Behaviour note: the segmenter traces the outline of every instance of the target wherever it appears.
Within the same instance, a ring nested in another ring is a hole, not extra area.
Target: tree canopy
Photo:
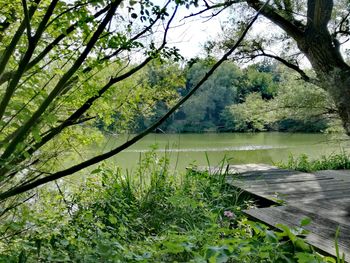
[[[0,35],[1,33],[0,60],[0,81],[1,85],[0,118],[1,163],[0,174],[1,191],[4,193],[14,187],[23,186],[52,173],[56,168],[61,155],[77,145],[76,140],[87,143],[95,139],[87,124],[92,122],[97,118],[102,119],[107,123],[111,121],[111,116],[121,107],[124,113],[133,109],[133,105],[143,104],[146,97],[150,97],[155,88],[140,90],[139,71],[155,58],[172,58],[176,60],[180,57],[176,49],[166,46],[168,29],[177,9],[177,5],[167,1],[164,6],[159,6],[147,1],[125,3],[121,1],[62,1],[58,0],[38,1],[6,1],[2,3]],[[163,26],[164,30],[153,33],[153,28]]]
[[[280,76],[271,76],[264,65],[248,67],[243,73],[239,73],[235,65],[224,63],[236,51],[238,56],[253,58],[264,56],[276,59],[299,73],[303,79],[324,89],[332,98],[345,129],[349,134],[350,98],[349,88],[350,79],[349,68],[339,48],[349,30],[346,26],[350,14],[341,8],[349,4],[341,2],[335,4],[330,0],[310,0],[306,3],[285,1],[263,2],[252,0],[242,2],[228,1],[211,5],[204,1],[169,1],[160,6],[150,1],[107,1],[18,0],[6,2],[2,5],[0,21],[0,96],[0,163],[1,200],[73,173],[107,158],[123,150],[153,130],[174,113],[172,120],[176,127],[192,127],[199,121],[206,124],[207,130],[225,125],[229,118],[237,118],[237,112],[247,113],[244,107],[256,104],[259,109],[270,100],[283,102],[283,94],[278,94],[276,86]],[[190,16],[200,15],[208,11],[217,10],[211,16],[219,15],[221,10],[241,4],[241,22],[233,12],[234,26],[225,33],[228,37],[223,43],[228,50],[220,59],[188,65],[185,76],[181,74],[176,64],[165,66],[156,63],[174,63],[182,57],[176,48],[167,45],[167,37],[178,8],[194,6],[200,10]],[[90,129],[92,123],[102,128],[113,127],[123,129],[136,122],[142,132],[123,145],[63,170],[59,169],[60,158],[72,149],[96,140],[95,129]],[[245,37],[260,13],[282,29],[282,37],[258,38],[253,40]],[[295,56],[285,58],[293,43],[310,61],[316,74],[312,76],[303,71],[295,62]],[[289,44],[279,56],[267,52],[265,45],[273,45],[273,39]],[[204,87],[189,104],[180,107],[200,86]],[[260,130],[266,128],[266,115],[263,122],[255,122]],[[226,108],[231,100],[243,105]],[[249,121],[240,113],[241,122]],[[182,121],[184,115],[191,119]],[[149,67],[150,61],[156,61]]]
[[[92,141],[90,129],[80,129],[96,118],[105,118],[107,125],[111,120],[111,115],[117,115],[122,121],[125,112],[134,112],[145,107],[155,93],[154,82],[161,82],[157,85],[167,85],[167,79],[163,84],[158,75],[155,80],[149,79],[148,88],[137,89],[142,84],[137,81],[137,74],[152,60],[172,59],[176,62],[180,57],[176,48],[167,46],[167,38],[171,24],[179,7],[197,5],[197,1],[168,1],[162,7],[150,1],[130,2],[116,1],[77,1],[67,2],[58,0],[46,1],[29,1],[23,0],[4,6],[4,14],[1,18],[1,35],[2,41],[0,61],[0,82],[2,86],[0,106],[1,132],[0,168],[1,200],[30,190],[38,186],[74,173],[108,158],[128,147],[156,128],[181,106],[214,72],[237,48],[260,13],[258,11],[231,49],[209,69],[205,75],[178,102],[156,121],[139,134],[127,142],[109,151],[64,169],[59,169],[60,158],[76,145],[73,139],[78,138],[84,142]],[[125,109],[120,111],[114,109]]]
[[[295,1],[271,1],[267,3],[257,0],[246,0],[244,1],[227,1],[210,5],[204,5],[200,13],[211,10],[216,10],[216,13],[220,13],[222,9],[233,7],[231,25],[225,29],[223,46],[230,42],[230,38],[236,36],[244,26],[246,18],[250,16],[252,10],[259,10],[265,3],[265,8],[260,12],[265,19],[265,27],[273,25],[272,30],[259,31],[259,35],[251,33],[250,38],[246,38],[236,57],[244,60],[265,57],[277,60],[300,74],[302,79],[320,87],[326,91],[334,101],[337,111],[342,121],[346,133],[350,135],[350,107],[348,102],[350,98],[350,68],[347,62],[347,52],[344,46],[350,34],[349,25],[350,14],[348,1],[319,0]],[[303,57],[310,61],[314,74],[308,74],[300,65],[300,61]]]

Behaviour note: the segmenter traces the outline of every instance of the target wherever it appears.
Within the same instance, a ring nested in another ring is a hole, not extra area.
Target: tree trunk
[[[341,118],[346,134],[350,136],[350,68],[348,67],[345,69],[337,67],[333,71],[328,73],[327,76],[325,73],[325,79],[323,82],[324,87],[328,92],[331,96],[335,104],[338,111],[339,117]]]
[[[270,5],[266,5],[261,12],[265,17],[274,23],[287,33],[292,38],[296,41],[298,47],[308,58],[320,81],[320,87],[326,90],[333,99],[344,127],[346,134],[350,136],[350,67],[345,62],[339,50],[339,42],[335,37],[330,34],[327,26],[331,18],[333,7],[333,0],[307,0],[307,21],[305,25],[296,20],[291,16],[287,17],[281,14],[277,9]],[[265,4],[259,0],[246,0],[249,6],[258,11]]]
[[[320,86],[328,92],[332,98],[336,106],[344,128],[346,133],[350,136],[350,68],[344,61],[339,51],[338,47],[332,38],[328,31],[318,31],[310,29],[306,32],[303,40],[298,42],[298,45],[301,51],[306,55],[313,67],[320,81]]]

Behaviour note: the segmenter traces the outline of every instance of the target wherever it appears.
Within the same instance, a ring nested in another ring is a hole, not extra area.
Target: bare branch
[[[286,66],[292,69],[298,73],[299,73],[302,79],[307,82],[311,83],[315,85],[319,85],[318,80],[310,78],[299,66],[288,61],[278,56],[271,54],[267,53],[262,49],[258,50],[262,53],[258,54],[252,55],[249,57],[254,58],[261,56],[272,58],[280,62]]]
[[[184,17],[182,20],[192,17],[200,15],[208,12],[208,11],[217,9],[221,8],[220,11],[217,11],[215,16],[220,13],[227,8],[231,6],[236,3],[244,2],[246,0],[235,0],[233,1],[227,1],[220,3],[212,5],[210,5],[205,1],[204,0],[205,6],[205,8],[197,12]],[[212,15],[208,15],[209,18]]]
[[[70,206],[68,202],[65,197],[65,196],[58,183],[57,182],[56,180],[55,183],[55,184],[62,198],[62,199],[66,206],[68,214],[71,216],[69,217],[72,217],[71,210],[72,209],[71,204]]]

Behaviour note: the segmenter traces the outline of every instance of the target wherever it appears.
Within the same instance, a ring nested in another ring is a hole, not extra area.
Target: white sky
[[[228,9],[218,15],[208,20],[208,16],[212,13],[208,12],[201,15],[184,19],[184,17],[188,16],[194,12],[198,12],[202,8],[192,8],[189,10],[182,6],[179,10],[177,14],[171,30],[168,36],[168,46],[175,46],[180,49],[180,53],[187,59],[202,55],[204,55],[203,46],[206,41],[218,38],[222,32],[221,28],[225,21],[227,21],[230,15]],[[268,38],[279,30],[274,24],[269,21],[262,22],[259,18],[260,22],[254,25],[250,32],[254,35],[263,35]],[[304,68],[310,68],[310,65],[306,58],[299,62],[301,62],[300,66]],[[350,49],[350,41],[342,46],[342,52],[344,55],[346,49]],[[270,52],[277,51],[277,55],[280,50],[283,49],[283,46],[274,46]],[[163,2],[163,0],[156,0],[155,3],[159,2]]]
[[[179,9],[177,13],[168,36],[168,46],[175,46],[180,49],[180,53],[187,59],[192,58],[203,53],[203,45],[206,41],[217,37],[221,32],[221,23],[227,20],[227,12],[220,13],[220,15],[210,19],[206,18],[211,13],[206,13],[200,16],[185,18],[194,12],[198,12],[200,8],[196,9],[192,8],[189,10],[182,6]]]
[[[175,24],[179,25],[179,27],[173,28],[169,37],[168,45],[174,45],[180,49],[182,55],[186,58],[190,58],[194,57],[203,53],[203,44],[207,41],[211,39],[215,38],[220,34],[221,30],[221,23],[224,19],[224,15],[219,17],[215,17],[206,22],[205,19],[197,19],[189,18]]]

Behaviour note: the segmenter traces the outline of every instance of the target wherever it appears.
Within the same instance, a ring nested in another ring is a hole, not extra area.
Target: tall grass
[[[103,165],[94,171],[94,176],[90,178],[75,192],[66,195],[64,199],[51,189],[41,189],[41,203],[30,204],[17,210],[17,217],[22,216],[22,233],[0,240],[0,262],[204,262],[297,262],[306,263],[305,259],[315,262],[331,262],[315,252],[290,230],[286,227],[284,233],[277,232],[260,223],[250,221],[243,215],[242,210],[250,207],[251,203],[240,197],[240,193],[226,184],[224,173],[217,174],[189,172],[178,178],[169,172],[167,157],[159,158],[154,152],[150,152],[141,160],[135,173],[125,173],[120,170]],[[66,208],[69,203],[69,213],[64,213],[62,208]],[[0,231],[9,226],[0,225]],[[225,161],[220,165],[225,168]],[[30,226],[30,230],[25,229]]]
[[[296,157],[292,155],[289,156],[287,163],[277,163],[276,165],[282,168],[296,170],[305,172],[309,172],[321,170],[333,170],[346,169],[350,169],[350,154],[343,150],[339,153],[334,153],[327,156],[323,156],[318,159],[310,160],[306,153]]]

